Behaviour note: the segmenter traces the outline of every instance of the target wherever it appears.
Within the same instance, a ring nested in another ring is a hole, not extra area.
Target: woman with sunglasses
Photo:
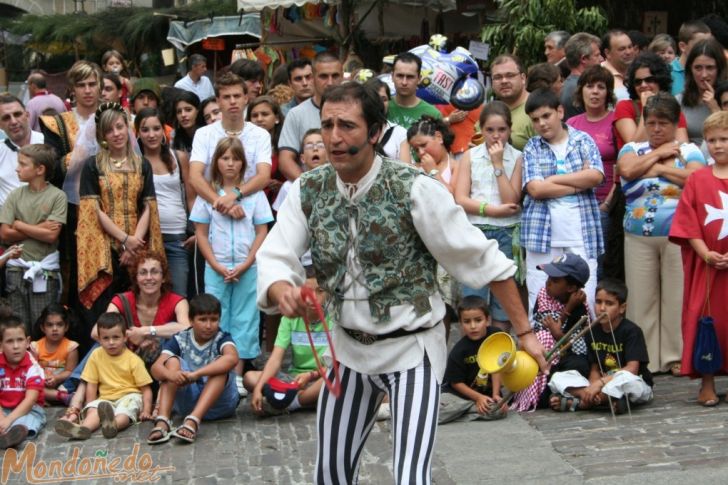
[[[661,91],[670,92],[672,84],[670,69],[657,54],[650,52],[643,52],[633,61],[628,71],[626,84],[630,96],[630,100],[620,100],[615,107],[615,122],[617,147],[619,151],[626,143],[647,141],[647,136],[642,111],[647,99]],[[685,118],[681,112],[676,135],[677,141],[688,142],[687,127]]]

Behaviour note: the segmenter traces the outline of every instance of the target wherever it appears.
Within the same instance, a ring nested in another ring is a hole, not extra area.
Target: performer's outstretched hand
[[[529,332],[519,338],[520,347],[533,357],[537,362],[541,371],[544,375],[548,375],[550,364],[548,364],[545,358],[546,350],[540,341],[538,340],[533,332]]]
[[[282,315],[290,318],[294,318],[304,316],[306,312],[307,304],[303,300],[301,296],[301,287],[294,286],[287,282],[280,281],[272,284],[268,291],[269,299],[277,304]]]

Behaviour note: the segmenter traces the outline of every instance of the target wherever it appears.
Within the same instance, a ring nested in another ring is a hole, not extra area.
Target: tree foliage
[[[170,19],[188,21],[220,15],[234,15],[236,11],[236,0],[208,0],[191,3],[187,6],[165,9],[156,9],[140,7],[119,7],[102,10],[93,14],[37,15],[27,14],[15,19],[9,19],[2,22],[3,26],[13,33],[21,35],[31,34],[27,49],[49,56],[73,53],[80,56],[97,59],[101,52],[113,47],[123,51],[129,61],[133,64],[145,53],[158,51],[171,46],[166,40]]]
[[[547,34],[556,30],[564,30],[572,34],[578,32],[584,31],[599,35],[603,34],[607,27],[607,19],[603,10],[599,7],[577,8],[575,0],[495,0],[499,5],[497,22],[484,26],[481,34],[483,42],[490,43],[492,57],[505,53],[513,53],[519,56],[526,66],[544,61],[544,39]]]

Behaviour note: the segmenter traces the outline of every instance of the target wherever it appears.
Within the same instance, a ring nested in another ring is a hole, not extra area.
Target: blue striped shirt
[[[551,222],[548,199],[536,200],[526,193],[521,226],[521,244],[530,252],[547,253],[551,251]],[[598,203],[593,188],[576,193],[582,225],[581,231],[585,248],[588,258],[596,258],[604,252]],[[523,189],[530,181],[543,180],[557,173],[556,155],[546,141],[540,136],[535,136],[528,141],[523,150]],[[568,126],[568,140],[565,159],[565,167],[568,173],[573,173],[583,169],[584,162],[588,161],[590,167],[604,173],[600,152],[590,135]]]

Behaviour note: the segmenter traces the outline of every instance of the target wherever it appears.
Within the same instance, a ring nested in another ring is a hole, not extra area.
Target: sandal
[[[81,411],[78,407],[74,406],[69,406],[65,411],[63,415],[59,420],[66,421],[77,424],[80,423],[80,417]],[[74,415],[75,419],[71,417]]]
[[[115,420],[115,413],[112,404],[106,401],[103,401],[98,404],[97,410],[100,420],[102,433],[105,438],[110,439],[116,437],[118,430]]]
[[[148,436],[147,440],[147,444],[154,445],[164,443],[169,441],[171,437],[171,428],[172,424],[170,420],[163,416],[157,416],[153,422],[155,426],[151,430]],[[161,421],[166,425],[166,429],[156,424]],[[151,435],[158,433],[156,438]]]
[[[579,406],[581,402],[581,399],[574,397],[569,397],[559,394],[555,394],[550,398],[549,402],[551,409],[558,412],[574,412],[580,409]],[[558,399],[558,406],[556,407],[553,405],[556,404],[555,398]]]
[[[194,443],[196,439],[196,436],[200,426],[200,419],[192,415],[187,415],[183,420],[182,424],[173,431],[170,435],[183,441],[189,443]],[[185,423],[188,420],[194,422],[197,428],[193,428]],[[183,430],[187,431],[191,436],[187,436],[180,433]]]
[[[718,405],[720,401],[720,399],[718,395],[714,392],[713,397],[709,397],[708,399],[700,399],[700,395],[702,392],[702,387],[701,387],[697,401],[697,403],[705,407],[714,407]]]
[[[673,363],[669,368],[669,372],[675,377],[680,377],[682,376],[681,369],[681,363],[677,362],[679,363]]]

